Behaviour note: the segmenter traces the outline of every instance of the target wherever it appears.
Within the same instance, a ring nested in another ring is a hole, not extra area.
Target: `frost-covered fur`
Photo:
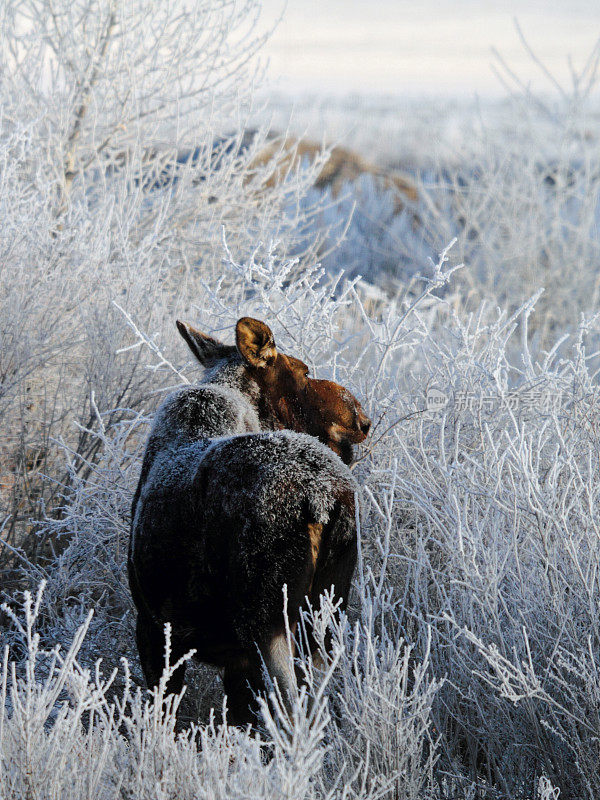
[[[173,652],[176,659],[192,648],[198,659],[224,668],[224,684],[229,698],[231,722],[251,721],[252,689],[260,688],[262,660],[285,694],[292,690],[289,664],[289,655],[280,645],[285,633],[282,587],[287,586],[289,624],[296,626],[306,596],[316,606],[321,593],[332,586],[345,603],[356,559],[356,536],[354,516],[354,483],[349,469],[334,452],[310,435],[288,430],[261,430],[281,425],[281,420],[261,407],[265,399],[249,365],[234,348],[223,349],[215,367],[213,354],[196,348],[214,343],[208,337],[188,343],[202,361],[213,365],[204,383],[179,390],[167,397],[158,411],[151,432],[133,505],[129,563],[130,586],[138,610],[137,641],[146,680],[151,687],[159,680],[163,667],[164,623],[171,623]],[[172,679],[171,688],[178,691],[184,678],[182,668]],[[357,407],[354,397],[340,388],[339,397]]]

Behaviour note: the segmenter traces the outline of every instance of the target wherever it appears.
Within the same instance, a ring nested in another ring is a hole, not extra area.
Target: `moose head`
[[[182,322],[177,321],[178,330],[202,366],[209,367],[241,361],[247,379],[257,384],[259,413],[264,422],[276,428],[285,428],[315,436],[335,452],[348,464],[352,461],[352,445],[364,441],[372,424],[357,399],[345,388],[334,382],[310,377],[308,366],[298,358],[278,352],[271,329],[264,322],[244,316],[236,323],[236,345],[226,345]]]

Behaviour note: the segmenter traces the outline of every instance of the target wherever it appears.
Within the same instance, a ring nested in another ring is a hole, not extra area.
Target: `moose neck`
[[[275,430],[284,427],[276,417],[271,406],[265,399],[260,386],[240,358],[220,362],[213,367],[207,369],[200,382],[199,386],[208,388],[213,387],[230,392],[237,396],[241,411],[245,406],[244,420],[245,432],[256,432],[262,430]],[[206,431],[206,435],[212,437],[240,433],[239,424],[233,423],[225,415],[219,423],[219,431],[213,427]]]

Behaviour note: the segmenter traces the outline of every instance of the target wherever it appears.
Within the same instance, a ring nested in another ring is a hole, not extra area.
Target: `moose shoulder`
[[[352,446],[366,437],[370,423],[355,397],[336,383],[309,378],[307,366],[295,358],[277,352],[270,327],[259,321],[243,317],[236,325],[236,346],[225,345],[178,321],[178,329],[199,361],[207,368],[202,382],[169,395],[156,413],[132,507],[132,523],[128,564],[130,586],[138,613],[136,637],[144,675],[149,686],[156,684],[163,669],[164,623],[171,622],[173,659],[194,648],[198,659],[221,667],[229,705],[229,721],[236,725],[252,721],[253,690],[261,688],[261,660],[286,697],[294,678],[285,644],[282,587],[287,583],[289,622],[295,627],[305,596],[316,605],[320,593],[334,585],[336,594],[345,604],[356,559],[354,480],[346,465],[352,460]],[[171,678],[170,691],[179,691],[184,680],[183,667]]]

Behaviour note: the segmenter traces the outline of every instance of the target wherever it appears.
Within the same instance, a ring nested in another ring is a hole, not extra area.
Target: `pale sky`
[[[272,23],[283,9],[283,19],[263,53],[269,60],[268,77],[271,88],[287,92],[368,93],[491,95],[503,93],[492,69],[492,46],[497,49],[522,78],[540,85],[539,73],[524,50],[514,26],[515,16],[530,46],[559,80],[567,80],[569,72],[567,57],[571,55],[576,69],[582,66],[600,36],[600,0],[511,0],[495,2],[478,0],[289,0],[284,10],[284,0],[263,0],[263,22]]]

